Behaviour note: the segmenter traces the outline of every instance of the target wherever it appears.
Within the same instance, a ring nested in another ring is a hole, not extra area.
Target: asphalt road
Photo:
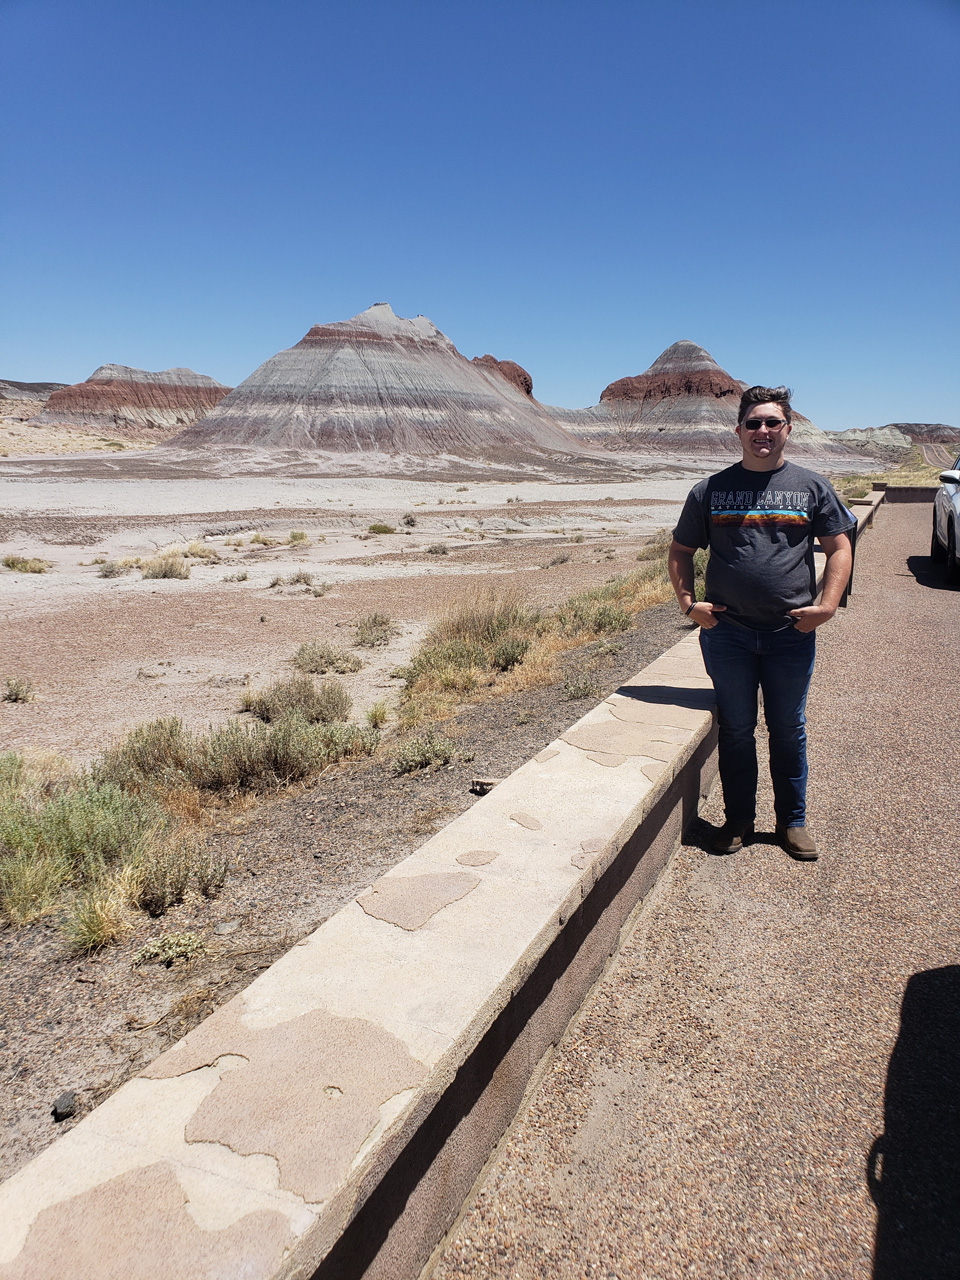
[[[859,549],[851,607],[823,630],[810,704],[811,824],[824,851],[818,864],[795,864],[763,833],[747,851],[728,859],[707,855],[694,831],[649,899],[628,942],[588,1001],[498,1155],[436,1268],[435,1278],[617,1277],[944,1280],[960,1276],[960,718],[960,599],[928,560],[930,509],[927,505],[884,506]],[[769,787],[757,825],[773,831]],[[704,818],[721,820],[717,795],[704,806]]]

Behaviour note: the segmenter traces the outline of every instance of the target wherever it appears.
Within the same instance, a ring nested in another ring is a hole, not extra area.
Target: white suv
[[[933,524],[930,556],[936,562],[946,562],[946,574],[949,585],[960,587],[960,456],[954,462],[953,468],[940,473],[941,487],[935,496],[933,515]]]

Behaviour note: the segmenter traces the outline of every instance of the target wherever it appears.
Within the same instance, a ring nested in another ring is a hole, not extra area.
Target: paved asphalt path
[[[706,855],[701,823],[650,897],[629,940],[587,1003],[509,1136],[435,1269],[435,1280],[552,1277],[835,1278],[839,1280],[957,1280],[960,1264],[960,592],[948,590],[929,560],[929,505],[881,507],[874,529],[860,542],[852,606],[822,631],[810,704],[811,817],[824,851],[818,864],[795,864],[762,832],[750,849],[729,859]],[[768,787],[757,824],[772,832],[772,804]],[[716,793],[702,811],[714,823],[722,817]]]

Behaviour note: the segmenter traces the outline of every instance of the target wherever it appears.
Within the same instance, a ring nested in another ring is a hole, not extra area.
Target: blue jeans
[[[805,826],[807,777],[805,705],[815,658],[815,632],[803,633],[791,627],[777,632],[759,632],[721,619],[715,627],[700,631],[700,643],[707,672],[713,682],[717,698],[719,726],[719,768],[727,821],[747,826],[755,820],[758,773],[755,733],[758,715],[758,689],[763,691],[764,714],[769,734],[770,767],[777,824],[783,827]]]

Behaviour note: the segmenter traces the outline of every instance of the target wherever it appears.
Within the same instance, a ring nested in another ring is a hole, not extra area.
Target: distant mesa
[[[84,382],[58,388],[52,392],[40,412],[29,421],[38,425],[62,426],[97,432],[106,432],[123,439],[158,441],[165,440],[213,409],[231,389],[211,378],[182,367],[155,372],[110,364],[101,366]]]
[[[370,455],[437,458],[445,456],[513,464],[564,454],[584,455],[585,447],[532,399],[532,380],[519,366],[485,357],[468,361],[427,317],[399,318],[387,303],[378,303],[349,320],[313,326],[298,344],[271,357],[205,416],[169,442],[168,448],[257,448],[343,455]]]
[[[528,371],[518,364],[509,360],[499,360],[489,354],[472,358],[472,363],[499,374],[529,398],[533,399],[533,380]]]
[[[740,397],[749,384],[737,379],[724,370],[704,348],[686,339],[670,345],[643,374],[617,379],[602,391],[599,405],[578,411],[549,407],[549,412],[586,442],[616,450],[642,452],[661,451],[707,454],[740,454],[739,440],[735,433]],[[791,452],[803,454],[843,454],[847,450],[794,409]]]
[[[0,400],[12,400],[19,401],[31,400],[44,403],[53,392],[61,389],[68,384],[49,382],[31,383],[7,380],[0,380]]]

